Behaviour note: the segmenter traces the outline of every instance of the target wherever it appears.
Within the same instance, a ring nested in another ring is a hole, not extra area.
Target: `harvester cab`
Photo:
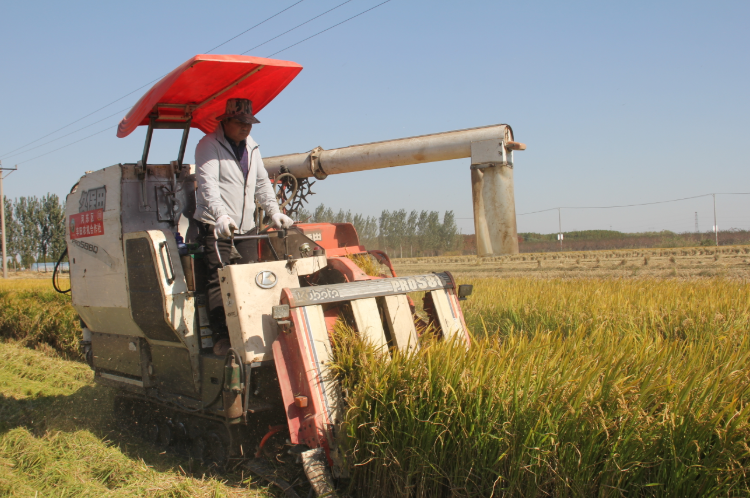
[[[227,98],[249,98],[256,113],[272,100],[303,68],[292,62],[241,56],[199,55],[178,67],[149,90],[120,123],[117,135],[124,138],[140,125],[148,126],[141,160],[86,173],[71,190],[66,203],[67,237],[73,305],[82,319],[84,352],[98,382],[118,390],[117,410],[134,421],[133,426],[156,444],[186,449],[194,459],[219,466],[234,458],[246,458],[246,465],[263,475],[263,466],[255,459],[272,433],[285,430],[317,495],[331,492],[332,479],[348,475],[338,436],[344,400],[329,366],[334,352],[330,338],[337,320],[344,320],[363,337],[384,350],[410,350],[420,347],[414,302],[407,294],[417,292],[424,296],[424,319],[441,338],[470,342],[459,302],[471,289],[459,287],[448,272],[398,278],[387,254],[362,247],[353,225],[346,223],[298,223],[283,231],[264,227],[264,213],[257,209],[259,233],[243,236],[258,241],[259,262],[224,261],[219,277],[231,347],[225,356],[214,354],[215,326],[206,310],[207,276],[204,245],[195,219],[195,165],[183,163],[188,134],[193,126],[208,134],[215,129]],[[381,150],[379,167],[325,156],[319,147],[310,152],[265,160],[283,209],[292,216],[309,194],[309,177],[324,178],[351,164],[350,170],[400,165]],[[512,166],[512,150],[519,150],[508,126],[497,126],[416,138],[421,156],[430,161],[431,139],[449,140],[440,152],[465,157],[475,149],[470,138],[494,142],[477,149],[497,164],[479,163],[472,170],[487,178],[496,165],[499,185],[506,191],[505,205],[513,201],[507,199],[507,168]],[[158,129],[180,129],[183,133],[177,159],[169,164],[148,164],[152,133]],[[356,258],[372,258],[385,271],[363,271]],[[422,161],[397,150],[402,165]],[[481,202],[483,189],[492,193],[493,186],[478,177]],[[486,235],[485,246],[507,236]],[[359,158],[362,151],[349,150],[348,155]],[[515,238],[515,213],[511,231]]]

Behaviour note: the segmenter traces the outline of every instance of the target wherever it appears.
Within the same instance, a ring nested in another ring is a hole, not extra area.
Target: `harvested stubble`
[[[339,365],[348,399],[346,433],[350,441],[349,457],[354,466],[352,488],[360,496],[434,497],[445,496],[748,496],[749,490],[750,381],[747,365],[750,357],[750,292],[740,284],[719,280],[688,283],[672,281],[546,281],[517,279],[509,280],[475,280],[475,293],[464,308],[479,337],[468,351],[456,344],[430,343],[413,357],[396,356],[389,362],[345,333],[339,337]]]
[[[709,253],[705,249],[687,248],[670,250],[650,249],[627,251],[594,251],[543,253],[481,258],[474,256],[393,259],[393,263],[399,275],[414,275],[437,271],[449,271],[456,277],[484,278],[490,277],[575,278],[581,277],[602,278],[683,278],[703,278],[707,276],[719,276],[746,282],[750,281],[750,273],[742,255],[750,252],[750,247],[727,246],[713,249]],[[539,259],[550,260],[551,264],[533,265]],[[670,256],[680,256],[679,261],[669,260]],[[714,259],[714,252],[722,256],[718,259]],[[673,272],[677,263],[677,275]]]
[[[251,490],[228,486],[215,478],[187,476],[170,455],[158,455],[158,451],[119,431],[121,421],[115,420],[112,411],[113,394],[110,389],[94,385],[90,369],[80,362],[68,361],[10,343],[0,343],[0,496],[119,497],[153,496],[166,498],[195,497],[270,496],[260,490]]]

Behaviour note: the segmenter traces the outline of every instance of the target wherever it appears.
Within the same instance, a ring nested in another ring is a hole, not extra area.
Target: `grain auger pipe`
[[[525,150],[525,144],[514,142],[513,131],[509,125],[500,124],[490,126],[412,137],[327,150],[318,147],[309,152],[264,158],[264,163],[270,175],[279,174],[283,165],[293,175],[298,178],[314,177],[321,180],[330,175],[463,158],[471,158],[470,164],[475,232],[477,237],[477,256],[488,256],[519,253],[518,245],[513,182],[513,150]]]

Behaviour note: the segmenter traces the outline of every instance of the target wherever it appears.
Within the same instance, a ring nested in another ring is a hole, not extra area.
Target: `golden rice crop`
[[[463,309],[470,327],[475,333],[495,335],[542,330],[558,331],[564,334],[580,329],[593,331],[602,326],[612,333],[645,336],[659,335],[684,338],[721,333],[736,329],[745,330],[750,326],[750,290],[746,284],[725,279],[711,279],[686,281],[670,280],[586,279],[552,280],[514,278],[510,279],[470,279],[463,283],[474,284],[476,291],[470,299],[463,302]]]
[[[374,258],[374,257],[368,254],[355,254],[353,255],[347,255],[347,259],[348,258],[354,262],[364,273],[370,276],[380,276],[382,272],[381,271],[378,262]]]
[[[31,347],[47,344],[68,357],[80,357],[78,346],[80,327],[77,312],[72,308],[70,296],[56,293],[52,288],[50,280],[28,279],[30,280],[18,280],[0,281],[0,337],[20,341]]]
[[[415,355],[383,358],[361,343],[340,335],[340,373],[348,396],[344,443],[353,466],[352,491],[359,496],[432,497],[443,496],[745,496],[750,493],[747,471],[750,464],[750,388],[748,323],[750,295],[746,287],[722,280],[696,282],[490,279],[473,281],[476,293],[463,307],[477,337],[468,352],[458,344],[428,343]]]

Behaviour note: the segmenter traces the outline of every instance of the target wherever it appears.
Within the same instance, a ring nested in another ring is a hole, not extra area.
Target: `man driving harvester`
[[[228,262],[237,259],[244,264],[258,261],[257,240],[230,240],[233,232],[239,235],[246,234],[254,230],[255,199],[262,206],[275,228],[289,228],[294,220],[280,212],[273,187],[263,163],[258,145],[250,136],[252,125],[260,122],[252,113],[252,103],[249,99],[231,98],[226,101],[225,113],[216,119],[222,121],[215,131],[203,137],[197,145],[195,154],[197,183],[195,219],[200,222],[205,241],[208,272],[207,294],[211,323],[216,328],[214,332],[226,339],[227,332],[218,272],[221,264],[213,246],[217,240],[222,261]],[[220,351],[228,348],[228,339],[217,341],[214,349]],[[233,254],[232,247],[238,252]]]

